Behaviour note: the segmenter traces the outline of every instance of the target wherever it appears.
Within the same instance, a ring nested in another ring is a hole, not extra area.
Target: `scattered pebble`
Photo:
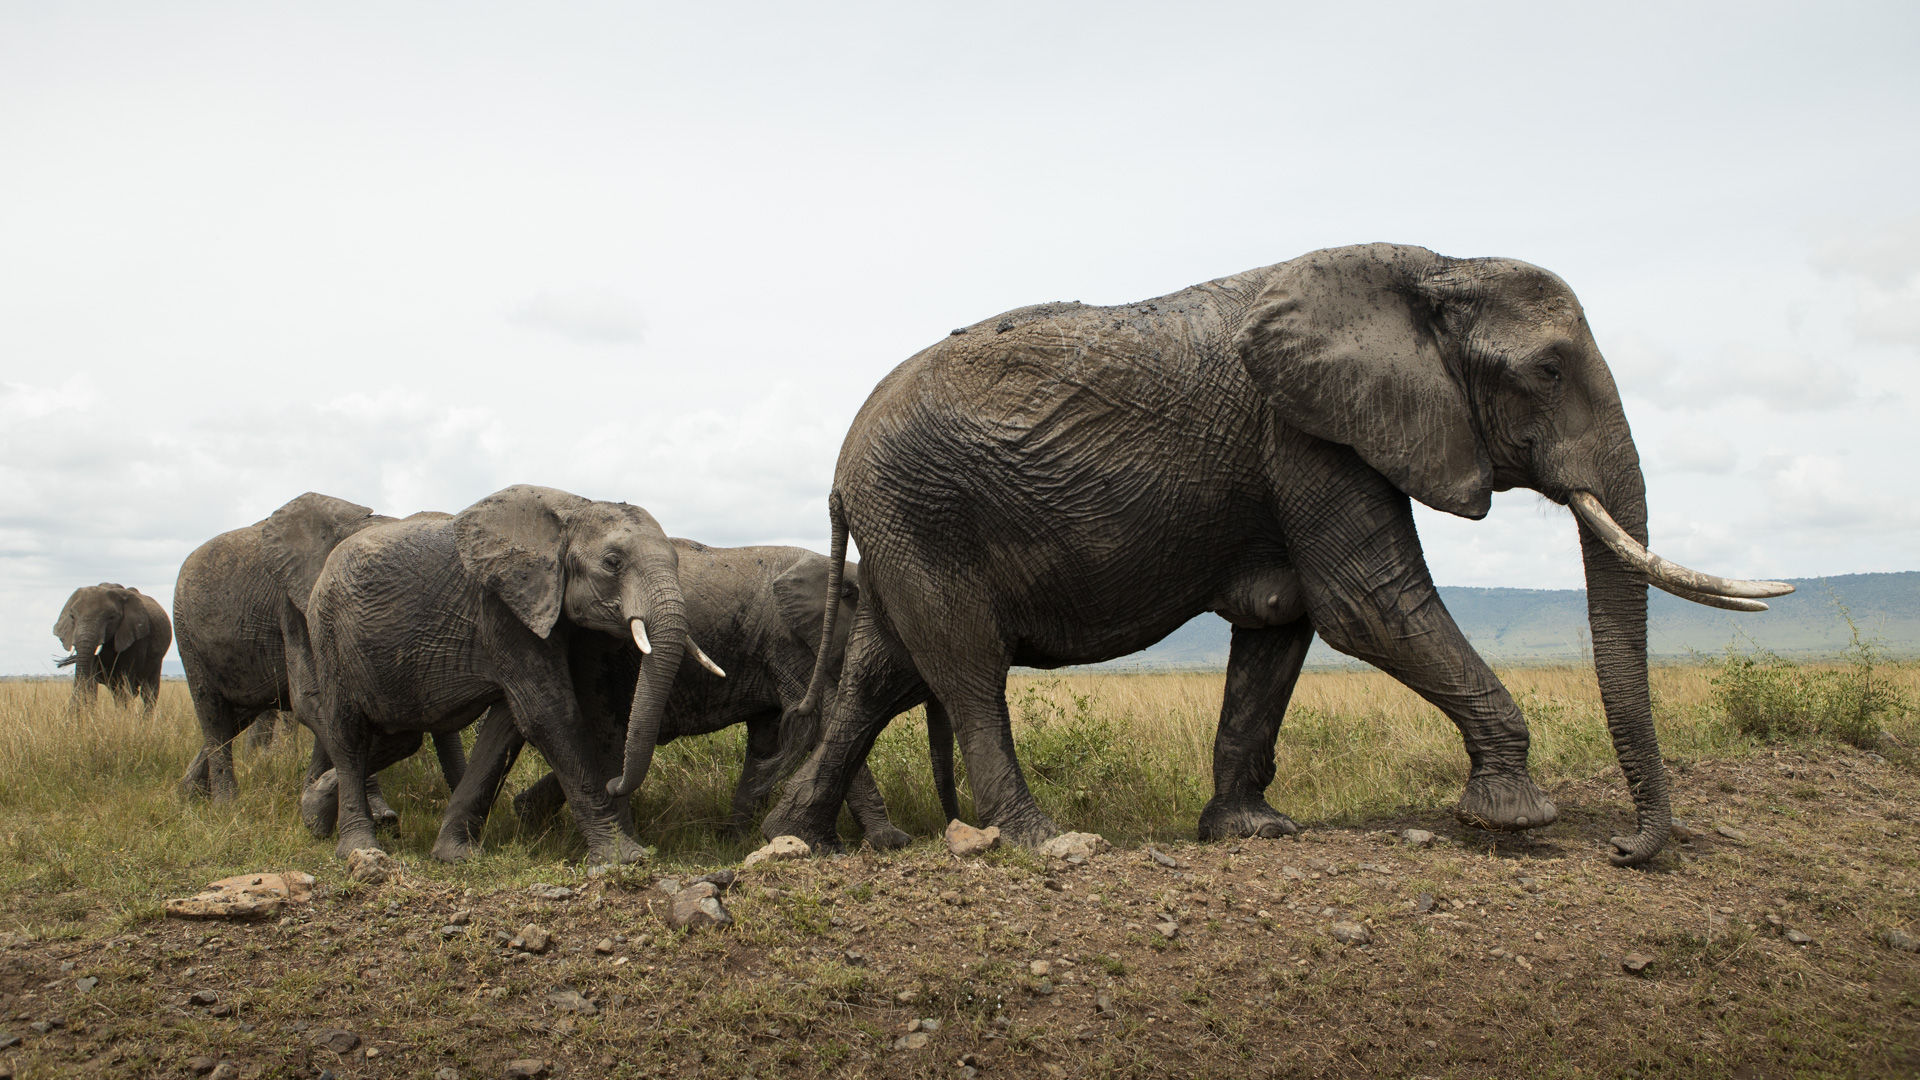
[[[1414,912],[1423,914],[1431,912],[1435,904],[1435,897],[1429,893],[1421,893],[1414,903]]]
[[[189,1004],[202,1007],[215,1005],[219,1000],[217,993],[210,990],[199,990],[190,994],[187,999]]]
[[[1076,856],[1083,861],[1109,849],[1111,845],[1102,837],[1097,834],[1081,832],[1068,832],[1054,836],[1038,846],[1035,852],[1044,858],[1057,858],[1071,862]]]
[[[350,881],[366,884],[380,884],[400,875],[400,866],[390,855],[378,848],[355,849],[349,854],[347,876]]]
[[[610,954],[614,951],[615,945],[614,941],[610,938],[603,938],[594,944],[594,950],[597,954],[606,955]]]
[[[1716,828],[1715,832],[1722,837],[1737,842],[1746,842],[1748,838],[1746,833],[1739,829],[1724,825]]]
[[[1888,947],[1899,951],[1920,952],[1920,939],[1902,929],[1894,928],[1882,932],[1879,939]]]
[[[1173,857],[1153,847],[1148,847],[1145,852],[1153,862],[1168,869],[1177,869],[1181,866]]]
[[[811,854],[811,848],[806,842],[797,837],[788,835],[775,838],[767,844],[746,856],[742,863],[743,868],[753,866],[766,861],[795,859],[805,857]]]
[[[1812,943],[1813,939],[1808,935],[1800,931],[1790,929],[1785,932],[1784,937],[1791,944],[1798,946],[1804,946]]]
[[[720,901],[717,887],[710,882],[702,882],[685,888],[675,895],[666,916],[667,924],[676,929],[690,929],[707,926],[725,927],[733,924],[734,919]]]
[[[1402,831],[1401,836],[1407,845],[1418,848],[1431,846],[1434,842],[1435,836],[1431,831],[1410,828]]]
[[[433,1080],[461,1080],[461,1075],[458,1070],[450,1066],[441,1066],[433,1075]]]
[[[195,1076],[204,1076],[212,1072],[219,1063],[214,1057],[200,1056],[190,1060],[187,1067]]]
[[[546,1002],[561,1011],[589,1017],[597,1015],[599,1010],[593,1002],[577,991],[569,988],[558,988],[546,995]]]
[[[549,1067],[546,1059],[534,1058],[525,1058],[510,1060],[505,1067],[505,1075],[509,1078],[528,1078],[544,1076],[548,1073]]]
[[[342,1029],[323,1029],[312,1033],[309,1041],[314,1045],[337,1054],[343,1055],[349,1053],[360,1045],[361,1040],[355,1033]]]
[[[97,987],[99,980],[97,977],[88,976],[76,980],[75,985],[76,989],[82,993],[86,993],[90,992]]]
[[[1335,940],[1348,945],[1369,945],[1373,940],[1371,932],[1367,926],[1361,923],[1348,921],[1340,921],[1332,924],[1331,933]]]
[[[538,899],[561,901],[572,899],[576,895],[574,890],[567,887],[543,883],[535,883],[527,887],[528,894]]]
[[[955,856],[966,857],[982,854],[998,846],[1000,838],[1000,830],[994,826],[978,829],[958,819],[953,819],[945,830],[945,841],[949,851]]]
[[[1051,964],[1045,960],[1034,960],[1029,965],[1029,970],[1031,975],[1037,978],[1041,978],[1049,976],[1051,972]]]
[[[240,1070],[236,1063],[223,1061],[216,1065],[207,1075],[209,1080],[239,1080]]]
[[[1677,843],[1688,843],[1696,836],[1695,832],[1685,820],[1676,818],[1672,820],[1670,827],[1670,838]]]
[[[1622,969],[1631,974],[1643,975],[1654,961],[1652,957],[1637,953],[1628,953],[1621,961]]]

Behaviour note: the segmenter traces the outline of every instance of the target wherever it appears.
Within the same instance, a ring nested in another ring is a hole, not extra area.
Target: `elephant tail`
[[[805,697],[792,711],[798,716],[818,716],[828,678],[831,650],[828,643],[833,642],[840,605],[837,601],[843,586],[847,547],[848,528],[841,494],[837,488],[828,495],[832,534],[822,632],[814,666]]]

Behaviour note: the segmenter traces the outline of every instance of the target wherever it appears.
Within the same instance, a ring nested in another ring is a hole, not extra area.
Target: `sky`
[[[394,514],[457,509],[513,482],[644,504],[673,533],[715,544],[826,543],[825,498],[842,434],[877,379],[951,328],[1041,301],[1132,302],[1332,245],[1387,241],[1545,265],[1573,286],[1620,385],[1647,475],[1654,549],[1709,573],[1772,578],[1920,568],[1920,5],[1738,4],[1128,4],[1078,4],[0,4],[0,674],[53,671],[55,615],[73,587],[115,580],[169,601],[180,561],[197,545],[313,489]],[[1564,510],[1517,490],[1478,523],[1417,510],[1429,561],[1440,584],[1574,589],[1582,583],[1574,525]]]

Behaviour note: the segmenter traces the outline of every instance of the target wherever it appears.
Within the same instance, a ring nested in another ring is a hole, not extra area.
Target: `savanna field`
[[[719,835],[743,748],[739,733],[664,746],[637,807],[651,862],[592,873],[569,820],[522,825],[503,796],[477,861],[450,867],[427,858],[447,793],[428,755],[382,776],[402,823],[384,842],[405,873],[379,886],[349,883],[328,842],[306,835],[296,805],[310,737],[285,728],[271,746],[236,748],[241,798],[225,806],[181,802],[174,785],[200,742],[184,683],[166,683],[154,721],[103,699],[93,716],[68,716],[64,681],[0,682],[0,1042],[0,1064],[14,1076],[346,1077],[651,1076],[1892,1076],[1920,1074],[1920,955],[1901,947],[1920,935],[1920,667],[1856,652],[1846,662],[1803,666],[1763,657],[1654,669],[1652,684],[1678,815],[1689,834],[1640,871],[1609,866],[1602,845],[1633,822],[1589,670],[1529,667],[1502,672],[1534,729],[1533,772],[1561,809],[1559,822],[1524,838],[1495,839],[1450,819],[1468,765],[1452,724],[1388,677],[1370,672],[1308,672],[1283,727],[1271,803],[1309,827],[1303,837],[1200,845],[1189,839],[1210,789],[1211,741],[1223,687],[1220,673],[1015,676],[1007,688],[1023,765],[1040,803],[1063,828],[1102,834],[1114,848],[1075,864],[1009,848],[966,860],[947,853],[918,713],[897,718],[870,758],[897,823],[921,839],[908,850],[769,863],[745,870],[723,898],[734,926],[671,931],[659,881],[733,866],[760,841]],[[257,922],[190,922],[163,916],[163,903],[233,874],[285,869],[317,875],[316,897]],[[509,795],[545,771],[530,751],[505,785]],[[552,935],[544,952],[509,946],[530,923]],[[1433,845],[1410,846],[1406,829],[1436,833]]]

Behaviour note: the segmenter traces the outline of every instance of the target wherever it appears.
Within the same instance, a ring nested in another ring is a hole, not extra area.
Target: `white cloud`
[[[1816,267],[1851,284],[1855,300],[1854,327],[1859,337],[1866,342],[1920,347],[1920,215],[1869,225],[1855,224],[1838,228],[1816,244],[1813,259]]]
[[[1715,475],[1731,472],[1737,460],[1737,454],[1732,444],[1720,436],[1694,428],[1679,428],[1667,437],[1663,445],[1662,463],[1674,471],[1703,473]]]
[[[575,341],[593,344],[631,344],[643,341],[646,325],[637,304],[626,298],[607,291],[541,292],[510,312],[509,319],[518,324],[550,332]]]
[[[1848,366],[1790,351],[1759,348],[1743,344],[1731,344],[1724,349],[1717,365],[1692,374],[1690,391],[1708,398],[1716,396],[1757,400],[1776,412],[1828,411],[1859,400],[1858,376]]]

